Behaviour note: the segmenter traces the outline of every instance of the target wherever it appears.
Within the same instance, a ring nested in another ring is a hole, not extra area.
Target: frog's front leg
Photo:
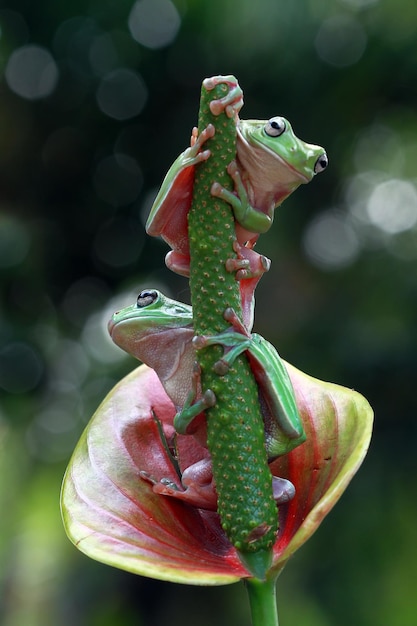
[[[251,342],[250,336],[229,330],[227,330],[219,334],[210,336],[206,335],[195,335],[192,341],[194,348],[198,350],[211,345],[221,345],[224,349],[224,353],[221,359],[216,362],[213,367],[215,373],[221,376],[227,373],[227,372],[237,357],[250,348]]]
[[[227,330],[215,336],[202,336],[194,337],[192,341],[195,347],[199,349],[208,345],[219,344],[225,347],[223,356],[214,365],[214,371],[220,375],[224,375],[228,370],[237,356],[246,351],[262,396],[265,402],[263,412],[266,429],[267,449],[270,458],[281,456],[305,441],[305,435],[301,419],[296,402],[293,388],[285,366],[274,347],[260,335],[254,334],[250,335],[245,327],[232,308],[227,308],[224,313],[224,317],[232,326],[232,330]]]
[[[194,368],[192,380],[192,388],[188,396],[184,405],[174,418],[174,427],[178,434],[186,434],[187,427],[194,419],[196,417],[206,409],[214,406],[216,399],[214,392],[210,389],[205,390],[199,400],[195,400],[200,380],[201,371],[197,363],[196,363]]]
[[[179,155],[170,168],[153,203],[146,225],[147,233],[153,235],[158,235],[164,232],[164,227],[166,222],[171,216],[171,206],[178,207],[179,201],[178,194],[181,198],[184,196],[189,197],[189,191],[188,187],[191,186],[192,192],[192,178],[190,186],[188,178],[190,171],[193,176],[193,170],[189,169],[202,162],[206,161],[210,156],[210,150],[204,149],[207,141],[215,135],[215,129],[213,125],[209,124],[198,136],[197,129],[193,129],[190,146]],[[164,204],[169,199],[168,207]]]
[[[220,84],[226,84],[228,87],[228,93],[223,98],[219,99],[211,100],[210,105],[210,109],[214,116],[218,116],[224,111],[229,118],[236,117],[243,105],[243,92],[238,83],[237,79],[232,75],[219,75],[210,78],[206,78],[203,82],[204,88],[209,91],[213,89]]]
[[[193,132],[191,146],[179,155],[168,171],[153,204],[146,223],[146,232],[152,236],[161,236],[168,243],[175,254],[173,258],[169,257],[168,266],[176,272],[177,265],[181,274],[186,274],[189,263],[188,214],[191,205],[195,170],[196,165],[205,161],[210,157],[210,150],[205,149],[206,142],[215,135],[215,127],[210,124],[198,136]]]
[[[226,202],[231,205],[235,219],[241,227],[250,232],[255,233],[264,233],[268,231],[272,224],[272,217],[258,210],[251,205],[248,194],[241,177],[237,162],[234,160],[228,165],[227,170],[234,183],[234,192],[230,192],[217,182],[212,183],[211,194],[222,199]]]

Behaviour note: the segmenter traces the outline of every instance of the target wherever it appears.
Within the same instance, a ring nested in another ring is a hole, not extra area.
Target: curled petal
[[[78,548],[92,558],[140,575],[177,582],[208,585],[233,583],[248,574],[221,530],[216,513],[196,509],[172,498],[167,498],[154,493],[150,484],[139,475],[145,471],[157,480],[164,478],[180,485],[179,478],[170,456],[162,441],[153,411],[163,423],[172,423],[175,411],[153,370],[142,365],[126,377],[112,390],[99,407],[78,443],[66,472],[62,489],[61,502],[64,523],[68,536]],[[188,438],[193,446],[193,437]]]
[[[274,566],[282,565],[314,532],[327,514],[336,503],[363,461],[370,443],[373,421],[373,412],[367,400],[357,392],[338,385],[321,381],[307,375],[290,365],[286,364],[294,389],[298,406],[306,434],[306,441],[287,455],[279,458],[270,465],[273,475],[286,476],[296,487],[296,497],[285,507],[280,507],[280,532],[274,548]]]
[[[97,410],[75,449],[64,479],[61,500],[63,519],[68,536],[79,549],[99,561],[142,575],[175,582],[209,585],[228,584],[250,575],[223,533],[216,513],[200,509],[179,500],[154,493],[151,483],[143,479],[143,471],[157,481],[165,479],[182,489],[178,470],[161,435],[160,423],[169,440],[175,410],[153,370],[141,365],[116,385]],[[279,507],[280,528],[274,550],[273,570],[281,569],[290,555],[308,539],[338,499],[361,463],[368,447],[372,429],[372,411],[363,396],[345,388],[316,380],[288,365],[307,436],[306,442],[284,457],[278,459],[271,464],[272,474],[290,479],[296,487],[296,497],[289,503]],[[204,451],[193,436],[179,438],[178,447],[182,457],[181,470],[199,459]]]

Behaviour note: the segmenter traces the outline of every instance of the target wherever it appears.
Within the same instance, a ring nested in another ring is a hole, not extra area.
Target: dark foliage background
[[[185,587],[139,578],[88,560],[67,541],[59,517],[59,487],[71,451],[99,402],[118,379],[136,364],[112,345],[106,334],[106,321],[114,310],[132,302],[143,287],[159,287],[172,297],[188,300],[187,281],[168,272],[162,260],[167,248],[159,241],[145,238],[143,226],[154,195],[172,161],[187,144],[196,119],[201,79],[217,73],[235,73],[246,93],[242,118],[268,118],[279,113],[287,116],[302,139],[326,146],[331,161],[328,171],[286,201],[269,233],[260,238],[259,249],[274,262],[257,291],[256,330],[275,344],[286,359],[312,375],[356,388],[368,398],[376,412],[375,436],[367,460],[340,503],[312,539],[293,559],[278,582],[280,617],[283,625],[330,626],[415,625],[417,618],[416,432],[417,314],[417,116],[417,4],[412,0],[258,0],[196,2],[192,0],[84,0],[60,1],[3,0],[0,4],[0,516],[0,615],[3,626],[119,626],[177,624],[249,624],[246,600],[242,585],[212,589]]]

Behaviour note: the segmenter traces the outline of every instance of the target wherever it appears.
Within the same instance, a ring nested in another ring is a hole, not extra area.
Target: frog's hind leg
[[[236,254],[236,258],[229,258],[226,262],[226,270],[232,273],[235,272],[235,278],[239,281],[239,285],[243,320],[244,324],[249,331],[252,329],[254,318],[255,299],[254,294],[257,285],[262,275],[270,269],[271,261],[266,256],[256,253],[250,245],[241,245],[236,239],[233,244],[233,248]]]
[[[213,511],[217,511],[217,496],[213,480],[211,459],[204,458],[185,469],[181,477],[180,484],[170,479],[164,477],[158,480],[147,472],[141,470],[140,477],[151,485],[154,493],[179,500],[196,507]]]
[[[226,261],[226,270],[232,273],[236,271],[236,279],[240,281],[246,279],[257,278],[256,284],[264,273],[270,270],[271,262],[267,257],[256,252],[253,249],[250,245],[242,245],[236,239],[233,243],[233,248],[238,258],[231,258]]]
[[[166,254],[165,261],[166,266],[172,271],[182,276],[189,277],[190,273],[190,258],[189,254],[184,254],[175,250],[171,250]]]

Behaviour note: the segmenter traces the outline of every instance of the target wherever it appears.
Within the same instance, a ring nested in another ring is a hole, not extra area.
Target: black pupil
[[[152,290],[143,290],[139,295],[137,301],[137,305],[140,309],[141,308],[145,307],[151,304],[157,299],[158,295],[156,291]]]
[[[282,126],[282,124],[281,123],[276,121],[272,121],[271,125],[272,127],[273,128],[277,130],[281,130]]]

